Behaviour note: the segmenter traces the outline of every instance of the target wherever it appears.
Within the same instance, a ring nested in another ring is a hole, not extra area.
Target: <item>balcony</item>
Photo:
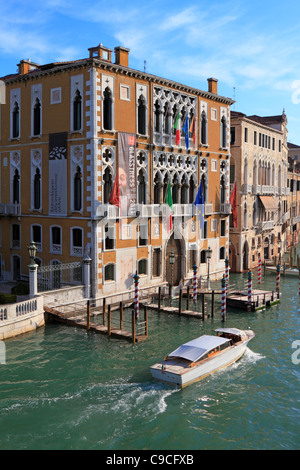
[[[274,220],[270,220],[268,221],[263,221],[258,223],[258,229],[259,231],[263,231],[272,230],[274,227]]]
[[[213,203],[205,203],[204,206],[204,213],[205,215],[209,215],[213,214]]]
[[[0,216],[20,216],[21,214],[21,206],[20,204],[16,204],[10,203],[9,204],[1,203],[0,206]]]
[[[228,215],[231,214],[231,204],[229,203],[220,203],[220,213]]]

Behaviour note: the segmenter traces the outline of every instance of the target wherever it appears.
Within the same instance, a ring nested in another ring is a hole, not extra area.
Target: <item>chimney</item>
[[[33,63],[30,59],[26,59],[28,60],[21,60],[20,63],[16,66],[18,66],[18,70],[20,75],[24,75],[33,70],[39,67],[38,64]]]
[[[214,78],[209,78],[207,79],[208,83],[208,90],[210,93],[217,94],[217,84],[218,80]]]
[[[114,50],[115,52],[115,64],[127,67],[129,66],[129,49],[119,46],[117,48],[116,46]]]
[[[94,47],[88,49],[90,58],[95,58],[108,61],[109,62],[111,62],[111,57],[112,49],[107,48],[103,46],[104,45],[100,43],[98,46]]]

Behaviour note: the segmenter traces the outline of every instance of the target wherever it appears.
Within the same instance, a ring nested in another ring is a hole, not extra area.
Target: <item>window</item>
[[[220,260],[223,259],[225,259],[226,249],[224,246],[220,248]]]
[[[31,238],[34,242],[37,248],[37,251],[41,251],[42,249],[42,229],[40,225],[32,225],[31,230]]]
[[[104,201],[103,201],[106,205],[109,201],[109,200],[112,190],[113,184],[112,179],[112,175],[111,170],[108,166],[105,170],[103,179],[104,181]]]
[[[74,211],[81,211],[82,207],[82,176],[81,171],[79,166],[77,166],[75,175],[74,176],[74,190],[73,194],[74,200],[73,202],[74,206]]]
[[[201,264],[206,263],[206,250],[202,250],[200,253],[200,262]]]
[[[13,203],[15,204],[19,204],[20,202],[20,177],[18,169],[16,169],[14,174],[13,181]]]
[[[104,269],[104,281],[114,281],[115,279],[115,265],[111,263],[109,264],[107,264]]]
[[[41,131],[41,104],[39,100],[40,99],[36,99],[35,104],[33,110],[33,135],[35,136],[40,135]]]
[[[244,140],[247,144],[248,140],[248,128],[245,127],[244,132]]]
[[[279,140],[278,143],[278,151],[281,152],[281,140]]]
[[[146,202],[146,187],[145,178],[144,174],[142,170],[140,170],[138,176],[138,203],[141,204],[145,204]]]
[[[257,145],[257,131],[254,131],[254,145]]]
[[[226,144],[227,140],[226,136],[227,132],[227,128],[226,119],[224,115],[221,120],[221,146],[222,148],[226,148],[227,146]]]
[[[108,130],[112,130],[112,95],[111,90],[107,86],[104,92],[103,109],[103,115],[104,113],[103,119],[103,123],[104,129]]]
[[[231,127],[230,130],[230,144],[233,145],[235,144],[235,127]]]
[[[155,132],[160,132],[160,113],[161,115],[160,105],[158,101],[156,101],[154,107],[154,128]]]
[[[41,207],[41,178],[40,171],[37,167],[34,177],[34,179],[33,186],[34,184],[33,193],[33,208],[37,210],[39,210]]]
[[[203,111],[201,115],[201,144],[203,145],[207,145],[207,120],[206,113]]]
[[[138,101],[138,133],[144,135],[146,134],[146,109],[145,98],[141,95]]]
[[[113,226],[106,225],[104,231],[104,249],[107,250],[113,250],[115,246],[115,230]]]
[[[82,110],[82,99],[79,90],[77,90],[75,94],[75,97],[73,103],[73,130],[76,131],[80,130],[82,126],[81,122]]]
[[[12,118],[12,137],[15,138],[19,137],[20,125],[19,118],[20,120],[19,111],[19,106],[17,102],[14,105],[13,109]]]
[[[218,222],[217,219],[212,219],[211,222],[211,231],[217,231]]]
[[[157,277],[161,275],[161,248],[155,248],[153,249],[152,264],[152,273],[153,277]]]
[[[147,246],[148,244],[148,225],[146,224],[144,225],[140,225],[138,231],[139,229],[139,234],[138,245],[141,246]]]
[[[221,237],[225,237],[226,235],[226,220],[221,220],[220,231],[220,235]]]
[[[126,85],[120,84],[120,98],[121,100],[130,101],[130,87]]]
[[[138,261],[138,274],[141,275],[146,275],[147,273],[147,259],[142,259]]]
[[[20,244],[21,237],[20,236],[20,225],[18,224],[13,224],[12,227],[12,248],[20,248],[21,245]]]
[[[51,230],[50,235],[50,243],[51,243],[50,247],[50,251],[53,253],[60,253],[62,252],[62,248],[61,239],[62,241],[61,232],[61,227],[57,226],[53,226],[49,229]]]
[[[72,228],[71,235],[71,255],[75,256],[79,256],[83,255],[83,230],[80,228]]]

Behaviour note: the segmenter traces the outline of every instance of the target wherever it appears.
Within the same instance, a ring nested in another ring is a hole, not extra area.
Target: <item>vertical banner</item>
[[[136,216],[137,193],[136,170],[136,138],[135,134],[131,134],[119,132],[118,135],[118,169],[119,181],[120,203],[120,209],[121,215],[132,217]]]
[[[49,215],[67,215],[67,133],[62,133],[49,134]]]

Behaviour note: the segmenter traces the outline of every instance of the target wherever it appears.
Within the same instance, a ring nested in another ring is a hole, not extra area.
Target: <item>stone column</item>
[[[30,298],[32,298],[38,295],[37,284],[37,269],[38,265],[34,263],[30,265],[29,266],[29,294]]]

